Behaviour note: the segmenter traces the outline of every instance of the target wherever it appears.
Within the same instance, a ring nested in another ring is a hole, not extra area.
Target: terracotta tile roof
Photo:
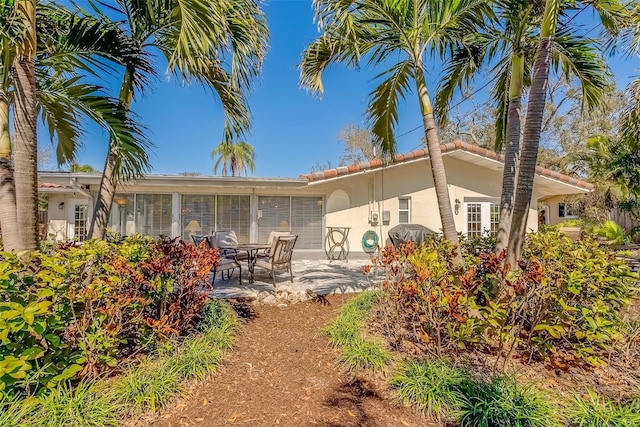
[[[323,180],[379,168],[383,166],[382,160],[378,159],[337,168],[301,175],[301,178],[306,179],[310,182]],[[486,158],[503,162],[504,158],[502,154],[471,144],[459,141],[440,145],[442,154],[459,150],[473,153]],[[593,184],[569,176],[537,165],[536,170],[536,174],[567,183],[590,191],[594,188]],[[420,149],[405,153],[395,155],[391,164],[394,165],[409,161],[428,158],[428,153],[426,149]]]
[[[38,188],[61,189],[63,189],[72,188],[69,186],[56,183],[44,182],[39,182],[38,184]]]

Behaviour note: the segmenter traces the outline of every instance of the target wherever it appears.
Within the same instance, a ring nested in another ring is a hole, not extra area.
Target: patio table
[[[248,272],[248,282],[253,283],[254,266],[257,254],[259,250],[269,249],[272,245],[265,243],[243,243],[230,247],[220,247],[223,249],[232,249],[238,251],[242,251],[247,253]]]

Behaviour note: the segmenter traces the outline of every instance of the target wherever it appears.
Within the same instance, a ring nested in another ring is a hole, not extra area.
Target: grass
[[[36,408],[37,403],[37,399],[33,398],[20,399],[16,397],[8,397],[0,395],[0,426],[16,426],[21,425],[20,422],[31,415]]]
[[[533,386],[524,386],[517,384],[515,378],[501,374],[489,381],[479,380],[466,381],[461,384],[462,398],[460,407],[458,411],[458,420],[463,427],[489,427],[493,426],[508,427],[561,427],[557,408],[549,397]]]
[[[180,382],[181,378],[171,358],[163,358],[158,360],[148,359],[127,369],[123,375],[112,383],[113,390],[117,399],[126,407],[127,412],[138,414],[148,410],[154,411],[166,403],[175,396],[184,394],[184,388]]]
[[[594,392],[589,391],[589,395],[588,399],[584,399],[577,397],[567,411],[567,415],[570,420],[572,427],[636,427],[640,426],[640,399],[636,399],[625,404],[617,403],[611,401],[598,395]]]
[[[452,418],[460,404],[462,397],[459,386],[468,378],[463,372],[450,366],[445,360],[423,360],[421,361],[409,361],[401,363],[390,381],[390,385],[397,390],[398,396],[402,403],[411,403],[433,419],[440,421]]]
[[[379,298],[379,292],[373,291],[365,291],[352,299],[342,307],[336,319],[328,326],[324,330],[330,341],[340,352],[341,359],[350,371],[365,369],[376,371],[384,370],[391,357],[389,352],[385,350],[380,342],[363,337],[362,330],[369,315]]]
[[[81,382],[73,388],[64,385],[52,390],[46,395],[38,399],[37,410],[26,420],[26,425],[49,427],[67,426],[72,427],[115,427],[120,425],[119,418],[122,412],[122,405],[110,398],[108,394],[101,393],[94,383]]]
[[[214,300],[205,306],[199,333],[180,342],[176,341],[168,343],[158,357],[145,359],[137,365],[131,365],[121,376],[108,380],[98,380],[91,382],[82,382],[73,388],[63,385],[41,397],[18,400],[5,399],[0,402],[0,426],[34,426],[107,427],[120,425],[123,417],[130,414],[139,414],[145,411],[154,411],[175,397],[185,393],[187,380],[199,380],[216,371],[221,362],[224,350],[231,346],[240,323],[232,308],[222,301]]]

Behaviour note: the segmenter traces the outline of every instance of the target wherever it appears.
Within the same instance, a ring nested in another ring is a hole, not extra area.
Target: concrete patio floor
[[[373,278],[373,274],[363,275],[363,266],[372,264],[369,258],[358,258],[356,259],[329,261],[325,259],[297,259],[292,260],[293,274],[293,284],[290,280],[288,272],[279,272],[276,276],[277,285],[275,288],[268,271],[260,268],[256,268],[253,283],[248,283],[246,264],[243,264],[242,285],[238,284],[238,271],[236,270],[230,280],[221,280],[219,272],[216,276],[213,291],[209,294],[215,298],[225,299],[234,298],[248,298],[260,303],[270,304],[284,302],[296,302],[308,299],[315,295],[322,295],[358,292],[371,288],[378,281]]]

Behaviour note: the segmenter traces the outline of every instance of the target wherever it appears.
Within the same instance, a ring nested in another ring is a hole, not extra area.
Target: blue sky
[[[256,150],[256,169],[253,175],[264,177],[295,177],[308,172],[319,162],[337,164],[343,148],[337,137],[340,130],[351,124],[364,126],[367,98],[374,86],[375,73],[367,70],[350,70],[340,66],[330,68],[323,77],[325,92],[322,98],[310,94],[298,85],[299,73],[297,68],[303,49],[318,36],[310,0],[271,0],[264,7],[271,31],[270,46],[260,80],[256,84],[250,100],[253,126],[246,139]],[[199,87],[183,87],[179,82],[165,78],[155,86],[155,90],[134,103],[134,109],[148,129],[149,136],[154,145],[152,157],[153,173],[197,172],[206,175],[212,175],[213,161],[210,156],[211,151],[219,144],[222,133],[222,110],[215,96]],[[92,131],[87,135],[85,145],[78,158],[78,163],[91,165],[102,171],[108,137],[100,131]],[[398,136],[417,127],[422,123],[415,98],[410,94],[400,109]],[[621,87],[633,77],[639,75],[640,61],[634,58],[627,60],[616,59],[610,62]],[[400,153],[420,147],[422,133],[420,129],[398,138],[397,148]],[[431,76],[431,87],[435,87],[436,76]]]

